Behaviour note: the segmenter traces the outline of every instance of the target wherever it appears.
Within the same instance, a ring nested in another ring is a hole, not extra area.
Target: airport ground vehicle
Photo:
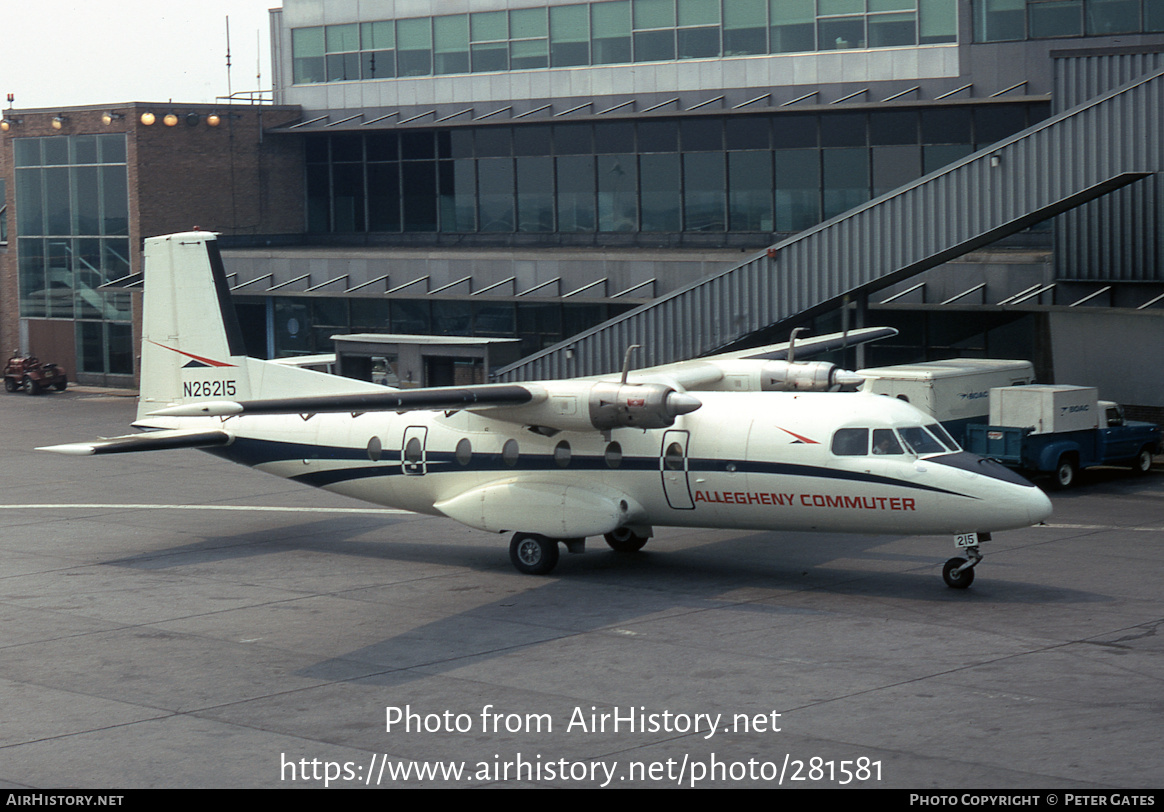
[[[991,414],[989,424],[968,425],[966,432],[966,449],[974,453],[993,458],[1011,467],[1031,472],[1052,474],[1054,487],[1066,488],[1076,483],[1079,470],[1098,465],[1128,464],[1136,473],[1144,474],[1151,470],[1153,455],[1160,450],[1160,427],[1154,424],[1126,420],[1118,403],[1099,400],[1095,387],[1037,385],[1018,387],[1003,387],[990,390]]]
[[[866,379],[860,390],[899,398],[933,415],[960,444],[964,442],[966,426],[973,423],[986,423],[989,416],[989,393],[992,388],[1034,383],[1033,363],[1023,360],[958,358],[946,360],[861,369],[856,373]]]
[[[50,388],[59,391],[64,391],[67,385],[67,375],[63,368],[54,363],[42,363],[34,356],[21,356],[15,352],[8,360],[4,370],[5,389],[9,393],[22,390],[31,395],[37,395]]]

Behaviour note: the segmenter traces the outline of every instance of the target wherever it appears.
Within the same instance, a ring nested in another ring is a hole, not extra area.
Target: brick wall
[[[300,108],[263,105],[229,106],[131,103],[106,107],[5,111],[4,116],[20,120],[6,133],[0,133],[0,175],[6,179],[9,245],[0,247],[0,347],[5,354],[20,343],[18,264],[13,146],[14,138],[89,134],[126,133],[131,271],[142,271],[141,247],[143,238],[197,227],[230,235],[301,233],[304,229],[303,157],[301,139],[268,137],[262,131],[300,118]],[[134,301],[134,335],[140,335],[140,301]],[[42,335],[49,325],[31,324],[29,334]],[[61,129],[52,128],[52,119],[60,113],[66,118]],[[207,116],[214,111],[221,117],[217,127],[209,126]],[[174,127],[163,123],[167,112],[179,117]],[[101,120],[106,111],[119,114],[109,125]],[[141,122],[146,111],[156,116],[152,126]]]
[[[192,108],[139,105],[135,110],[137,121],[148,108],[158,118],[152,126],[137,125],[130,131],[129,154],[131,198],[130,220],[137,223],[141,238],[199,227],[229,235],[298,233],[303,231],[303,163],[300,140],[265,136],[261,130],[298,118],[298,110],[240,105],[228,113],[220,110],[221,122],[217,127],[207,126],[204,118],[189,126],[184,117]],[[174,127],[165,126],[162,116],[172,108],[179,117]]]

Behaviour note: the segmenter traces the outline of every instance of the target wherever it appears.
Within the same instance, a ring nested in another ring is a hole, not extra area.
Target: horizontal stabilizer
[[[406,412],[416,410],[451,410],[490,406],[511,406],[529,403],[534,397],[530,390],[521,385],[502,384],[462,387],[439,387],[404,390],[387,390],[380,392],[241,401],[202,401],[165,408],[151,412],[150,416],[173,416],[177,417],[281,414],[360,413],[382,411]]]
[[[161,430],[85,442],[65,444],[38,448],[37,450],[77,456],[186,448],[204,448],[228,445],[233,440],[229,433],[219,430]]]

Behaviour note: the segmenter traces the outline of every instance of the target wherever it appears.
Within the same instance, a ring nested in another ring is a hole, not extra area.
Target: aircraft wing
[[[165,408],[151,412],[150,416],[219,416],[279,414],[361,413],[378,411],[451,410],[493,406],[519,406],[532,402],[536,396],[530,388],[517,384],[499,384],[456,387],[437,387],[413,389],[387,389],[382,392],[241,401],[204,401]]]
[[[149,413],[149,417],[226,417],[251,415],[392,412],[420,410],[472,410],[500,420],[552,430],[604,430],[620,426],[655,428],[671,426],[677,416],[699,409],[701,401],[683,391],[714,387],[732,369],[744,363],[758,375],[759,366],[777,364],[788,357],[790,345],[786,342],[634,371],[625,385],[614,375],[571,380],[374,391],[249,400],[207,400],[167,407]],[[897,334],[892,328],[869,328],[810,338],[795,342],[797,358]],[[812,388],[826,388],[838,382],[831,371],[828,378],[812,382]],[[757,381],[755,388],[781,388],[779,382],[761,384]],[[784,365],[809,370],[801,364]]]
[[[723,378],[723,368],[715,362],[746,360],[787,360],[792,342],[783,342],[774,344],[727,352],[695,359],[631,371],[627,380],[638,382],[672,382],[687,389],[698,389],[715,383]],[[795,342],[795,359],[800,360],[816,355],[897,335],[898,330],[888,327],[870,327],[850,330],[846,332],[801,338]]]
[[[36,450],[76,456],[185,448],[204,448],[228,445],[233,440],[229,433],[219,430],[159,430],[92,441],[41,447]]]
[[[846,332],[799,338],[795,343],[795,354],[798,359],[857,345],[898,335],[898,330],[890,327],[871,327],[850,330]],[[775,360],[787,360],[790,347],[790,341],[749,349],[709,356],[703,360],[754,359]]]

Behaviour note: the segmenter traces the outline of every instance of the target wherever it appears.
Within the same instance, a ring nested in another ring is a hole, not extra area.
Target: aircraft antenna
[[[631,344],[627,349],[625,354],[621,377],[621,384],[626,384],[627,382],[630,366],[630,362],[631,356],[634,350],[638,349],[642,346],[638,344]]]

